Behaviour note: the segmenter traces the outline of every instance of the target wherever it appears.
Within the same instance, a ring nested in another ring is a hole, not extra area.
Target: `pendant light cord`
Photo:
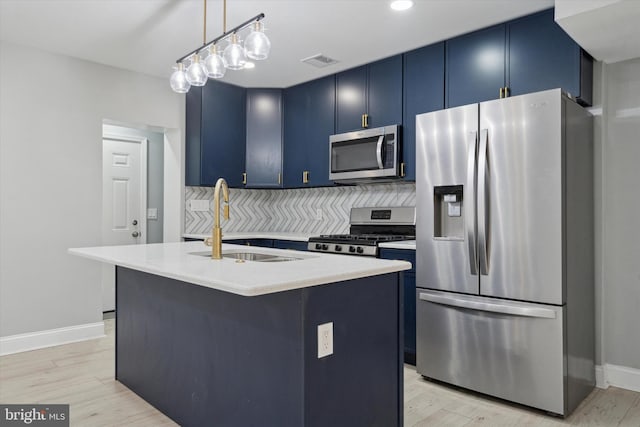
[[[206,43],[207,25],[207,0],[204,0],[204,9],[203,36],[203,45],[207,44]]]
[[[223,33],[226,33],[226,14],[227,16],[226,9],[227,9],[226,4],[226,0],[223,0]]]

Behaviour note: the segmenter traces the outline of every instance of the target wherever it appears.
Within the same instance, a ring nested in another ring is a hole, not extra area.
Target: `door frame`
[[[139,244],[147,244],[147,174],[148,160],[147,155],[148,143],[148,139],[143,137],[138,138],[134,137],[124,136],[105,133],[102,136],[103,151],[104,149],[104,141],[106,140],[141,144],[140,145],[140,190],[139,194],[140,200],[140,230],[143,230]],[[104,202],[101,210],[104,211]]]

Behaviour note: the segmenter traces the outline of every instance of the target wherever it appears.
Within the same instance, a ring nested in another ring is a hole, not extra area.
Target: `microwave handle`
[[[377,161],[379,169],[383,169],[384,168],[383,159],[383,154],[382,150],[384,141],[384,135],[380,135],[377,144],[376,156],[377,154]]]

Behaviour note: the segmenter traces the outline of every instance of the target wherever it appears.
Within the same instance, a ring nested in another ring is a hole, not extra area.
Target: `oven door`
[[[332,181],[349,181],[361,179],[372,179],[398,176],[398,125],[372,129],[330,136],[330,165],[329,176]]]

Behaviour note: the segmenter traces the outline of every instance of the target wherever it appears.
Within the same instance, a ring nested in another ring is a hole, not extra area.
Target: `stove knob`
[[[328,246],[327,244],[323,244],[322,246],[322,250],[328,250]]]
[[[342,247],[340,245],[336,245],[335,247],[335,251],[338,252],[342,251]]]
[[[323,247],[322,246],[320,243],[316,243],[315,245],[315,249],[318,250],[319,250]]]
[[[354,246],[350,246],[349,248],[349,252],[351,253],[355,253],[356,252],[356,248]]]
[[[358,254],[362,254],[364,251],[362,247],[357,247],[357,252]]]

